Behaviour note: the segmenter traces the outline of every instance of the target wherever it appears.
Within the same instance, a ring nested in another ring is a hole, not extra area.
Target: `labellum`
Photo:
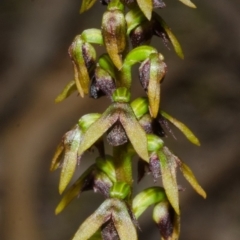
[[[128,139],[125,131],[122,126],[120,122],[117,121],[108,131],[107,138],[108,143],[113,146],[117,146],[122,145],[128,141]]]

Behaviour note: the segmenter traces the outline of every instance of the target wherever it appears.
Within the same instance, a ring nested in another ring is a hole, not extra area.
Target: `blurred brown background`
[[[105,8],[98,3],[87,13],[78,15],[81,0],[20,0],[1,0],[0,7],[0,142],[0,240],[62,240],[71,239],[84,217],[88,216],[101,202],[104,198],[91,192],[82,194],[81,198],[75,201],[59,216],[54,216],[54,210],[60,199],[58,192],[59,171],[53,173],[49,172],[50,161],[56,146],[65,132],[76,122],[79,117],[88,112],[103,111],[109,102],[104,98],[100,103],[88,98],[82,99],[75,94],[61,104],[54,104],[54,98],[73,77],[73,69],[67,54],[67,50],[74,36],[84,29],[92,27],[100,28],[101,14]],[[199,148],[192,145],[176,130],[178,141],[168,138],[167,142],[173,151],[191,166],[200,182],[209,195],[205,201],[196,194],[179,173],[180,184],[187,189],[181,193],[182,223],[181,240],[240,240],[240,149],[239,145],[240,97],[240,0],[220,1],[194,0],[199,9],[195,10],[186,7],[177,0],[166,0],[168,8],[159,11],[171,27],[181,43],[185,54],[185,61],[180,60],[172,50],[168,51],[159,39],[154,39],[153,43],[165,56],[168,67],[168,74],[163,84],[162,99],[162,108],[189,126],[201,140],[202,146]],[[142,230],[142,239],[160,239],[151,219],[151,210],[140,218]],[[87,155],[91,158],[83,160],[78,170],[81,171],[89,165],[93,156]],[[138,190],[153,183],[149,176],[140,185]]]

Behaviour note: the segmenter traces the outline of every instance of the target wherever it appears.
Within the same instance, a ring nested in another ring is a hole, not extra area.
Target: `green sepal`
[[[82,0],[82,4],[80,9],[80,13],[82,13],[88,10],[95,4],[96,0]]]
[[[123,64],[129,66],[131,66],[135,64],[143,61],[147,58],[153,53],[157,53],[157,51],[154,47],[145,45],[141,46],[140,46],[133,49],[128,53],[125,59]]]
[[[127,207],[124,202],[120,201],[116,203],[114,207],[114,211],[112,213],[112,220],[117,231],[120,240],[138,240],[138,238],[136,228],[132,220],[130,214],[129,216],[129,211]]]
[[[99,119],[92,124],[83,136],[78,152],[79,156],[90,147],[94,144],[94,142],[98,139],[118,120],[119,120],[123,127],[129,139],[135,150],[140,157],[146,161],[148,161],[147,140],[146,134],[145,132],[138,122],[130,105],[125,103],[113,103],[101,116]]]
[[[60,94],[56,97],[55,102],[56,103],[62,102],[64,100],[68,97],[74,92],[77,90],[76,84],[74,80],[73,80],[69,82],[64,88]]]
[[[62,194],[62,193],[65,189],[72,178],[73,175],[78,161],[78,156],[77,154],[80,143],[82,136],[82,134],[77,124],[73,129],[66,133],[63,140],[64,142],[65,151],[62,169],[61,171],[59,187],[59,193]]]
[[[150,113],[153,118],[156,118],[159,110],[160,102],[160,84],[166,73],[166,64],[162,61],[163,57],[161,54],[154,53],[149,56],[150,62],[150,75],[147,93],[149,101],[149,107]]]
[[[187,6],[192,8],[196,8],[196,5],[189,0],[178,0]]]
[[[131,189],[130,185],[124,182],[115,182],[111,188],[110,191],[110,197],[113,198],[117,198],[123,200],[128,196],[129,196]]]
[[[125,203],[118,199],[114,198],[111,198],[104,201],[95,212],[86,219],[81,225],[72,240],[87,240],[96,233],[103,224],[109,220],[113,221],[115,227],[117,231],[119,238],[123,240],[137,240],[137,234],[136,229],[129,215],[127,207]]]
[[[192,171],[185,163],[181,162],[180,165],[180,170],[182,171],[183,175],[187,181],[188,181],[196,192],[204,198],[208,197],[207,196],[206,192],[204,190],[200,185],[197,180]]]
[[[119,87],[121,88],[117,88],[113,93],[112,97],[114,102],[125,103],[131,102],[130,101],[131,95],[130,91],[127,88],[123,87]]]
[[[105,158],[99,157],[96,159],[96,165],[98,169],[106,174],[113,183],[116,182],[116,174],[114,166],[113,159],[112,157],[107,155]]]
[[[110,10],[105,12],[102,19],[102,33],[106,49],[111,59],[115,66],[119,69],[121,69],[122,65],[122,58],[121,53],[125,50],[127,38],[126,40],[126,24],[124,14],[121,10],[116,9],[114,10]]]
[[[161,171],[162,177],[162,181],[164,188],[166,192],[167,197],[173,208],[178,215],[180,215],[179,203],[179,199],[178,188],[176,177],[176,171],[177,165],[175,161],[170,158],[169,157],[164,150],[167,148],[165,147],[164,146],[163,150],[158,151],[158,157],[160,161]]]
[[[88,29],[83,31],[81,35],[82,39],[86,42],[96,44],[102,45],[104,44],[103,41],[102,33],[100,29],[91,28],[93,29]]]
[[[150,206],[154,204],[158,203],[167,199],[164,189],[161,187],[151,187],[144,190],[135,196],[133,200],[132,206],[133,212],[136,218],[138,219],[145,210]]]
[[[147,20],[142,11],[137,7],[132,9],[126,14],[125,18],[127,25],[127,34],[129,35],[131,31],[137,27],[137,26],[141,25],[141,23]]]
[[[138,122],[132,109],[129,104],[128,106],[126,103],[125,108],[125,113],[120,115],[120,119],[119,119],[130,141],[133,146],[134,149],[140,157],[144,160],[148,162],[149,158],[147,148],[147,139],[145,131],[143,129]]]
[[[89,113],[91,114],[87,114],[83,116],[78,120],[78,124],[80,128],[83,132],[87,132],[86,131],[90,126],[91,125],[101,117],[101,114],[97,113]]]
[[[137,0],[138,5],[139,7],[142,11],[148,20],[151,20],[153,7],[153,3],[152,0]]]
[[[148,112],[148,99],[144,97],[140,97],[131,102],[131,104],[130,104],[135,115],[138,120],[144,115]]]
[[[114,112],[114,106],[112,105],[109,107],[108,107],[106,111],[102,114],[100,118],[99,118],[91,125],[83,136],[80,146],[78,150],[78,155],[80,155],[82,154],[96,142],[118,119],[119,115],[117,112]]]
[[[99,58],[98,63],[101,68],[108,72],[111,76],[112,77],[115,79],[116,79],[115,68],[115,67],[111,59],[108,54],[102,54]]]
[[[88,71],[88,69],[85,62],[85,58],[94,60],[95,61],[96,57],[96,53],[94,47],[89,43],[83,41],[80,34],[76,36],[73,42],[69,48],[69,54],[71,59],[74,66],[75,80],[77,88],[82,98],[83,96],[84,98],[84,94],[88,94],[89,88],[90,79]],[[84,57],[84,54],[88,54],[89,55]],[[85,48],[85,52],[83,52],[83,47]]]
[[[180,58],[183,59],[184,59],[184,55],[180,44],[175,36],[172,32],[168,25],[166,23],[158,14],[154,12],[153,15],[154,17],[163,28],[167,34],[173,46],[175,51]]]
[[[163,111],[160,111],[160,114],[166,119],[179,129],[186,137],[189,141],[198,146],[200,146],[200,143],[198,139],[193,133],[186,125],[174,118],[170,115]]]
[[[151,152],[156,152],[160,150],[164,145],[164,144],[163,140],[159,137],[153,134],[147,134],[148,146],[148,151]]]
[[[83,173],[82,174],[77,180],[64,194],[60,202],[56,208],[55,210],[55,214],[59,214],[72,200],[80,194],[82,187],[84,187],[85,181],[86,179],[89,175],[94,169],[95,168],[95,164],[93,165],[92,165]]]

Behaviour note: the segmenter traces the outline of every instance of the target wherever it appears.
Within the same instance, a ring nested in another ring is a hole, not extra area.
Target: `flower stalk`
[[[200,142],[190,129],[184,124],[161,109],[161,92],[163,81],[167,72],[167,61],[158,49],[151,45],[151,39],[155,36],[160,37],[165,45],[171,44],[177,55],[183,59],[184,55],[177,39],[167,24],[154,9],[167,7],[163,0],[104,0],[100,3],[106,6],[99,28],[87,29],[75,37],[69,48],[69,55],[73,65],[74,77],[57,97],[54,102],[61,102],[77,91],[81,97],[88,95],[96,101],[101,97],[106,97],[110,103],[106,110],[101,113],[90,113],[83,116],[79,119],[75,126],[65,133],[53,157],[51,167],[52,171],[61,168],[59,191],[63,196],[55,211],[56,214],[60,213],[71,201],[84,191],[89,190],[102,194],[105,198],[103,202],[81,225],[72,239],[76,240],[99,239],[106,240],[111,239],[130,240],[138,240],[139,226],[137,220],[147,208],[153,205],[153,219],[159,230],[162,240],[178,240],[180,232],[180,214],[179,189],[177,179],[177,173],[178,167],[183,175],[197,193],[206,199],[206,193],[199,184],[190,168],[175,155],[164,143],[164,137],[169,133],[175,138],[170,127],[171,124],[180,130],[190,142],[198,146]],[[146,172],[151,173],[155,185],[144,190],[134,196],[133,185],[134,177],[132,165],[137,156],[138,162],[138,181],[142,180]],[[93,164],[67,189],[73,177],[77,164],[84,160],[88,149],[97,148],[98,156]],[[141,85],[146,92],[145,96],[132,99],[131,94],[136,83]],[[87,11],[95,4],[96,0],[82,0],[81,13]],[[131,74],[133,65],[138,65],[139,76],[139,84]],[[95,50],[96,43],[105,49],[105,53],[99,56]],[[189,0],[179,0],[189,7],[195,8],[194,4]],[[105,149],[106,143],[112,147],[112,151],[108,154]]]

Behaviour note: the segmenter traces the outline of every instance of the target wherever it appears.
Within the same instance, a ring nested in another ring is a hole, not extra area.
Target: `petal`
[[[98,120],[97,120],[91,125],[83,136],[82,140],[80,144],[78,152],[78,156],[82,155],[84,151],[85,151],[93,145],[109,128],[116,122],[119,117],[119,113],[113,111],[115,110],[113,106],[111,105],[101,116]]]
[[[68,190],[63,196],[55,211],[55,214],[59,214],[73,199],[79,195],[82,189],[86,183],[86,181],[90,174],[93,170],[95,166],[96,165],[91,165],[80,177]]]
[[[97,232],[100,227],[106,222],[110,219],[111,215],[112,199],[107,199],[100,205],[98,209],[83,222],[74,236],[72,240],[87,240],[96,232]]]
[[[152,15],[153,5],[152,0],[137,0],[138,5],[139,7],[142,11],[148,20],[151,20]]]
[[[116,199],[111,199],[115,201],[114,208],[112,212],[112,220],[117,231],[120,239],[123,240],[137,240],[137,232],[133,222],[129,214],[126,206],[125,203]]]
[[[162,176],[162,180],[165,191],[169,201],[177,214],[179,215],[180,213],[179,204],[178,187],[176,177],[176,169],[177,165],[175,159],[171,158],[169,152],[165,146],[163,150],[158,152],[158,156],[160,160],[161,170]]]
[[[154,13],[154,17],[163,28],[167,34],[173,46],[175,51],[180,58],[183,59],[184,57],[184,55],[180,44],[175,36],[172,32],[171,30],[164,20],[156,13]]]
[[[198,139],[193,133],[186,125],[174,118],[170,115],[163,111],[161,111],[160,114],[174,125],[186,136],[189,141],[198,146],[200,146],[200,143]]]
[[[130,106],[131,105],[126,104],[122,104],[123,108],[125,111],[121,113],[120,114],[120,121],[123,126],[130,141],[138,155],[144,160],[148,162],[149,160],[148,152],[147,147],[147,139],[145,131],[143,129],[138,122],[133,111]]]
[[[199,184],[192,171],[191,170],[185,163],[181,162],[180,167],[181,172],[182,170],[183,175],[188,182],[189,182],[196,192],[204,198],[206,198],[206,196],[207,196],[205,191],[204,190]]]
[[[55,102],[56,103],[58,103],[64,100],[68,97],[74,92],[77,90],[76,84],[74,80],[72,81],[70,81],[65,87],[60,94],[56,97]]]
[[[192,8],[196,8],[196,5],[194,4],[189,0],[179,0],[179,1],[188,6]]]

